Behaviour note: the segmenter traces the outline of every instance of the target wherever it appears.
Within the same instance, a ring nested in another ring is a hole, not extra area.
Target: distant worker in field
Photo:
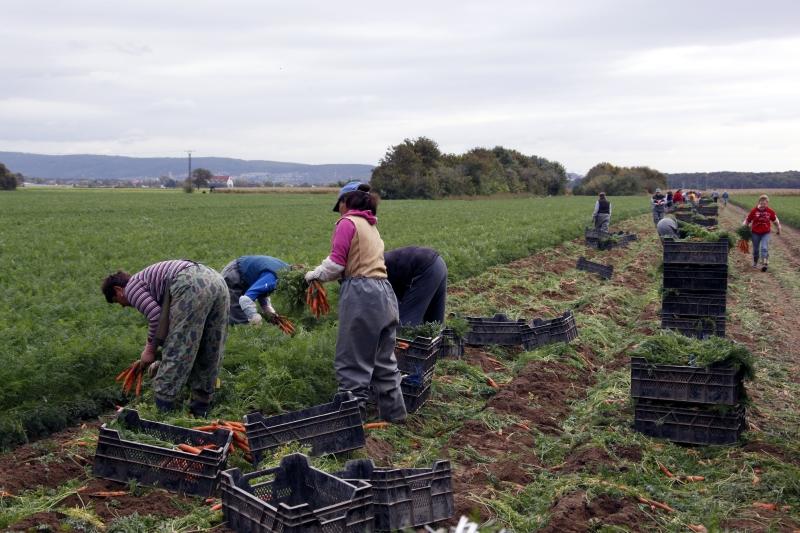
[[[410,246],[392,250],[384,254],[388,278],[398,302],[400,325],[416,326],[428,322],[444,323],[448,271],[445,262],[435,249]]]
[[[607,232],[609,231],[609,227],[612,208],[610,202],[608,201],[604,192],[600,192],[594,208],[593,215],[594,229],[598,231]]]
[[[656,227],[659,237],[664,238],[679,238],[678,224],[675,218],[671,215],[666,215],[657,223]]]
[[[695,192],[691,190],[687,193],[687,199],[692,206],[695,206],[697,200],[697,196]]]
[[[334,363],[339,392],[350,391],[365,410],[371,387],[374,391],[380,416],[387,422],[403,422],[407,415],[400,385],[401,377],[394,351],[399,316],[397,300],[388,279],[384,256],[384,244],[377,227],[378,196],[371,192],[368,184],[351,182],[342,187],[333,210],[341,215],[335,226],[331,242],[331,252],[319,266],[305,275],[306,282],[318,281],[324,282],[342,279],[338,306],[339,320]]]
[[[682,204],[684,201],[683,192],[682,194],[682,189],[677,189],[677,190],[673,196],[673,204],[677,205],[678,204]]]
[[[257,301],[261,308],[269,318],[277,314],[275,309],[272,305],[269,295],[276,290],[278,284],[279,272],[289,268],[289,264],[279,259],[273,257],[260,255],[252,255],[238,257],[223,268],[222,274],[229,291],[230,302],[229,323],[234,324],[245,324],[260,325],[263,319],[256,306]]]
[[[776,226],[776,235],[780,235],[781,229],[781,224],[774,210],[768,207],[769,201],[768,196],[764,194],[760,196],[756,207],[751,210],[743,221],[742,225],[751,226],[753,251],[753,267],[758,268],[760,259],[762,272],[766,272],[768,268],[768,247],[771,235],[771,223],[774,222]]]
[[[667,213],[671,211],[673,206],[674,198],[674,197],[672,190],[668,191],[666,195],[666,199],[665,212],[668,212]]]
[[[155,363],[157,346],[163,346],[161,360],[150,371],[156,370],[153,380],[156,406],[162,411],[171,411],[176,408],[183,386],[188,382],[191,391],[190,412],[197,416],[207,417],[223,355],[228,323],[229,301],[228,289],[221,275],[209,267],[187,260],[170,260],[154,264],[133,275],[120,270],[104,279],[101,289],[108,303],[117,303],[124,307],[132,306],[147,317],[149,325],[147,340],[140,361],[146,366]]]
[[[663,217],[665,213],[666,203],[666,196],[662,193],[660,188],[656,188],[654,194],[651,199],[651,203],[653,216],[653,220],[654,224],[658,224],[658,223]]]
[[[727,190],[722,193],[722,206],[725,207],[727,206],[729,198],[729,194]]]
[[[720,195],[718,191],[717,190],[713,190],[715,191],[712,191],[711,196],[713,203],[718,203],[718,202]]]

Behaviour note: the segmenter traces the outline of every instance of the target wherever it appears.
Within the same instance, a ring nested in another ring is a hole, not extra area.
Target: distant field
[[[786,223],[796,228],[800,228],[800,195],[795,194],[791,195],[780,195],[769,190],[767,193],[770,199],[769,204],[772,209],[776,211],[777,216],[782,223]],[[748,210],[756,206],[760,194],[754,195],[733,195],[730,200],[735,204]]]
[[[139,356],[146,330],[144,319],[134,310],[108,305],[98,290],[101,279],[116,268],[136,271],[158,260],[188,257],[218,269],[243,254],[266,254],[314,265],[327,255],[335,214],[331,211],[336,195],[186,194],[181,192],[146,190],[36,190],[0,193],[0,324],[0,383],[0,448],[21,439],[23,428],[35,436],[62,427],[74,414],[90,414],[115,400],[114,374]],[[448,263],[451,280],[458,280],[580,235],[595,202],[593,197],[538,198],[383,202],[379,207],[380,230],[388,248],[414,244],[437,248]],[[313,324],[315,329],[289,343],[273,331],[257,334],[240,328],[231,332],[225,362],[226,373],[236,373],[237,389],[228,390],[227,405],[240,416],[239,402],[273,411],[281,407],[306,405],[327,398],[335,386],[330,368],[333,329]],[[613,198],[614,222],[648,210],[647,197]]]

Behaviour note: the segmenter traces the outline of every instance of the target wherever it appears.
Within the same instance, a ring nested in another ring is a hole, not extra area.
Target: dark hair
[[[101,286],[101,290],[105,297],[108,303],[113,303],[113,299],[115,295],[114,287],[125,287],[132,276],[125,271],[119,270],[118,271],[106,277],[103,281]]]
[[[340,201],[344,201],[347,210],[352,210],[371,211],[373,215],[377,215],[377,208],[379,201],[378,194],[370,192],[371,188],[369,184],[360,184],[356,190],[344,194]]]

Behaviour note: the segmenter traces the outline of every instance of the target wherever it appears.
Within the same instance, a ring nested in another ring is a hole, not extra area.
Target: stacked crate
[[[689,337],[706,338],[712,335],[725,337],[727,279],[728,275],[728,253],[729,243],[726,238],[716,242],[694,242],[665,239],[663,255],[663,289],[661,319],[662,328],[676,330]]]
[[[425,404],[430,397],[434,373],[437,360],[445,340],[443,334],[433,337],[426,337],[418,336],[412,339],[397,337],[395,351],[398,367],[402,375],[401,387],[407,412],[414,413]]]
[[[667,439],[674,442],[703,445],[723,445],[736,443],[746,427],[745,410],[742,401],[744,397],[743,372],[730,366],[718,365],[701,367],[688,365],[653,364],[635,356],[631,360],[631,396],[635,402],[634,429],[651,437]]]

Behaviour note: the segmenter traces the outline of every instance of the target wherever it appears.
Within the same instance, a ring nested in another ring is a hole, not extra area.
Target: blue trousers
[[[764,259],[768,259],[769,256],[768,251],[768,246],[771,234],[770,232],[763,234],[752,233],[753,257],[754,262],[759,260],[759,256]]]

